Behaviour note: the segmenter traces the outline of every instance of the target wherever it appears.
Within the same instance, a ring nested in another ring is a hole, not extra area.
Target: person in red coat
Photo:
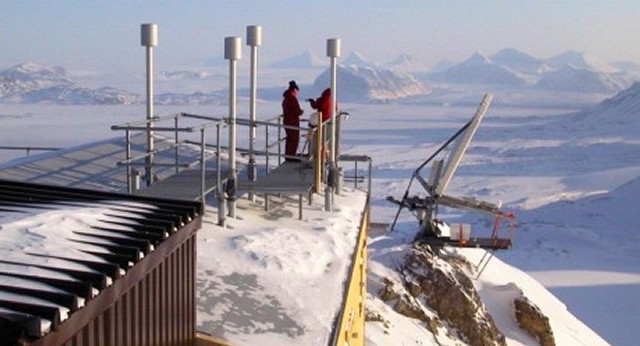
[[[330,104],[331,104],[331,88],[326,88],[322,93],[320,97],[315,100],[311,99],[306,100],[309,101],[312,108],[322,113],[322,121],[324,122],[330,119],[332,115],[331,108]]]
[[[310,102],[310,107],[322,113],[322,123],[325,123],[326,121],[331,119],[332,114],[331,105],[331,88],[326,88],[322,93],[320,97],[314,100],[310,98],[305,101]],[[325,145],[323,145],[322,150],[322,154],[324,159],[328,158],[329,152]],[[325,143],[330,134],[325,127],[324,132],[323,140]],[[310,120],[310,127],[315,127],[315,123],[318,122]],[[311,145],[310,147],[310,151],[314,151]],[[313,143],[313,140],[310,140],[310,143]],[[335,108],[337,110],[337,104]]]
[[[300,136],[299,130],[300,124],[300,117],[304,112],[301,108],[297,99],[299,88],[294,80],[289,82],[289,87],[283,94],[282,108],[283,114],[283,123],[285,126],[286,137],[285,146],[285,161],[292,161],[296,159]],[[287,126],[296,127],[291,129]]]

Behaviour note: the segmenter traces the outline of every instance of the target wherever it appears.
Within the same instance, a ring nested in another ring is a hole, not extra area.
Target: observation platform
[[[290,195],[297,195],[299,199],[299,218],[302,219],[303,201],[304,196],[307,195],[309,206],[312,202],[314,182],[314,169],[312,164],[306,161],[284,161],[281,165],[270,171],[267,175],[258,178],[255,182],[247,181],[240,181],[238,187],[240,191],[246,191],[264,194],[265,202],[265,209],[269,211],[269,195],[273,194]]]

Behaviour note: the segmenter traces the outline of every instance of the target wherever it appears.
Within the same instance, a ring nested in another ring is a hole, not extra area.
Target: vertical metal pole
[[[146,47],[146,62],[147,106],[147,112],[146,116],[147,122],[147,147],[146,168],[145,177],[147,186],[151,185],[153,177],[153,159],[154,143],[152,127],[153,129],[153,47],[157,45],[157,24],[143,24],[141,27],[141,44]]]
[[[282,152],[281,148],[282,140],[282,133],[283,117],[278,117],[277,124],[278,124],[277,131],[277,147],[278,165],[281,165],[282,161]]]
[[[216,126],[216,168],[217,166],[216,173],[216,179],[219,185],[217,186],[221,186],[222,182],[221,167],[221,145],[220,141],[221,131],[221,125],[219,122]],[[219,188],[218,191],[219,194],[222,194],[223,192],[221,188]]]
[[[340,139],[342,115],[341,116],[339,112],[336,118],[336,137],[335,142],[336,162],[338,162],[340,158]],[[337,109],[333,110],[337,112]]]
[[[229,136],[229,178],[227,183],[229,187],[228,191],[230,192],[228,197],[229,201],[229,216],[235,218],[236,214],[236,195],[235,195],[237,183],[236,160],[236,87],[236,61],[241,58],[241,39],[238,37],[225,37],[225,59],[229,59]]]
[[[226,222],[226,208],[225,204],[224,193],[222,184],[221,163],[221,145],[220,141],[221,131],[221,125],[219,122],[216,126],[216,150],[217,154],[216,163],[216,180],[217,184],[216,188],[217,192],[218,210],[218,225],[224,227]]]
[[[130,131],[128,128],[125,130],[126,154],[126,163],[127,161],[126,167],[127,189],[129,194],[130,194],[134,191],[133,190],[131,182],[131,165],[129,160],[131,159],[131,154],[130,135]]]
[[[249,140],[249,152],[248,177],[250,181],[255,181],[257,178],[257,173],[254,152],[254,147],[256,135],[256,129],[255,125],[256,117],[257,80],[257,61],[258,57],[257,52],[257,47],[261,45],[262,30],[260,26],[254,26],[247,26],[247,43],[251,48],[251,63],[250,86],[250,106],[249,115],[250,119]],[[249,195],[250,200],[255,201],[255,196],[251,192]]]
[[[200,162],[201,166],[201,201],[204,206],[205,202],[205,191],[206,173],[205,150],[205,129],[203,126],[200,130],[201,132],[200,136],[201,144]]]
[[[179,122],[179,118],[177,118],[181,115],[176,115],[175,119],[174,117],[175,132],[174,136],[175,140],[175,166],[176,164],[175,170],[175,174],[179,173],[179,133],[178,128]]]
[[[314,157],[315,179],[315,191],[313,192],[320,194],[322,191],[322,185],[323,177],[322,179],[323,167],[323,145],[324,147],[323,138],[323,132],[322,113],[317,111],[317,120],[316,124],[318,124],[315,131],[315,137],[311,139],[314,141]]]
[[[336,179],[338,179],[338,173],[339,175],[336,159],[336,125],[337,85],[337,59],[340,55],[340,39],[334,38],[327,40],[327,55],[330,59],[331,63],[331,100],[330,104],[331,116],[330,143],[330,152],[331,150],[329,169],[330,169],[329,180],[334,180],[329,182],[325,191],[325,208],[329,211],[333,211],[333,197]]]
[[[269,151],[269,126],[267,123],[265,126],[265,142],[266,140],[265,146],[266,154],[265,152],[266,168],[266,174],[270,173],[269,172],[269,156],[270,158]]]

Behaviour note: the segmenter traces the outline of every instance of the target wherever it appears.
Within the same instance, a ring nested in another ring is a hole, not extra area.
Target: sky
[[[421,1],[417,0],[351,1],[328,0],[318,1],[203,0],[183,1],[150,1],[42,0],[38,1],[4,0],[0,4],[0,69],[28,61],[67,67],[82,66],[101,68],[126,69],[144,60],[144,50],[140,44],[140,24],[157,23],[159,30],[159,42],[154,54],[157,65],[199,67],[212,59],[222,59],[225,36],[239,36],[243,42],[243,59],[248,59],[249,50],[246,44],[246,25],[261,25],[263,32],[263,44],[259,49],[261,59],[271,62],[310,50],[320,56],[325,56],[327,38],[341,38],[343,57],[354,50],[372,61],[386,62],[405,52],[432,67],[443,59],[462,61],[476,51],[492,54],[507,46],[541,58],[551,57],[571,49],[588,53],[609,61],[640,61],[640,50],[635,49],[640,32],[640,2],[619,0],[609,1],[579,0],[557,1]]]

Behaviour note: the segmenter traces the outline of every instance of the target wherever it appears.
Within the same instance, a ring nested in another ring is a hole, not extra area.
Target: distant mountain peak
[[[514,48],[505,48],[495,53],[492,57],[491,55],[491,60],[495,62],[510,61],[519,61],[534,62],[538,62],[538,60],[530,55],[520,51]]]
[[[345,65],[351,65],[360,66],[371,67],[375,66],[375,64],[365,59],[360,53],[353,51],[341,62],[341,63]]]
[[[416,72],[427,71],[428,69],[426,65],[416,59],[412,56],[406,53],[402,53],[386,65],[391,69],[398,72]]]
[[[548,65],[555,68],[559,68],[566,65],[572,65],[577,68],[609,73],[618,72],[618,69],[608,63],[605,62],[597,57],[575,50],[570,50],[545,60]]]
[[[324,66],[328,63],[322,59],[309,50],[308,50],[301,53],[291,57],[280,60],[271,64],[270,67],[279,68],[308,68],[315,67]]]
[[[469,58],[460,64],[469,65],[481,65],[492,64],[492,63],[491,59],[486,56],[486,55],[479,51],[475,51]]]
[[[70,82],[66,70],[59,66],[48,67],[32,62],[26,62],[7,69],[0,72],[0,76],[7,78],[24,81],[26,80],[41,79],[63,81]]]

